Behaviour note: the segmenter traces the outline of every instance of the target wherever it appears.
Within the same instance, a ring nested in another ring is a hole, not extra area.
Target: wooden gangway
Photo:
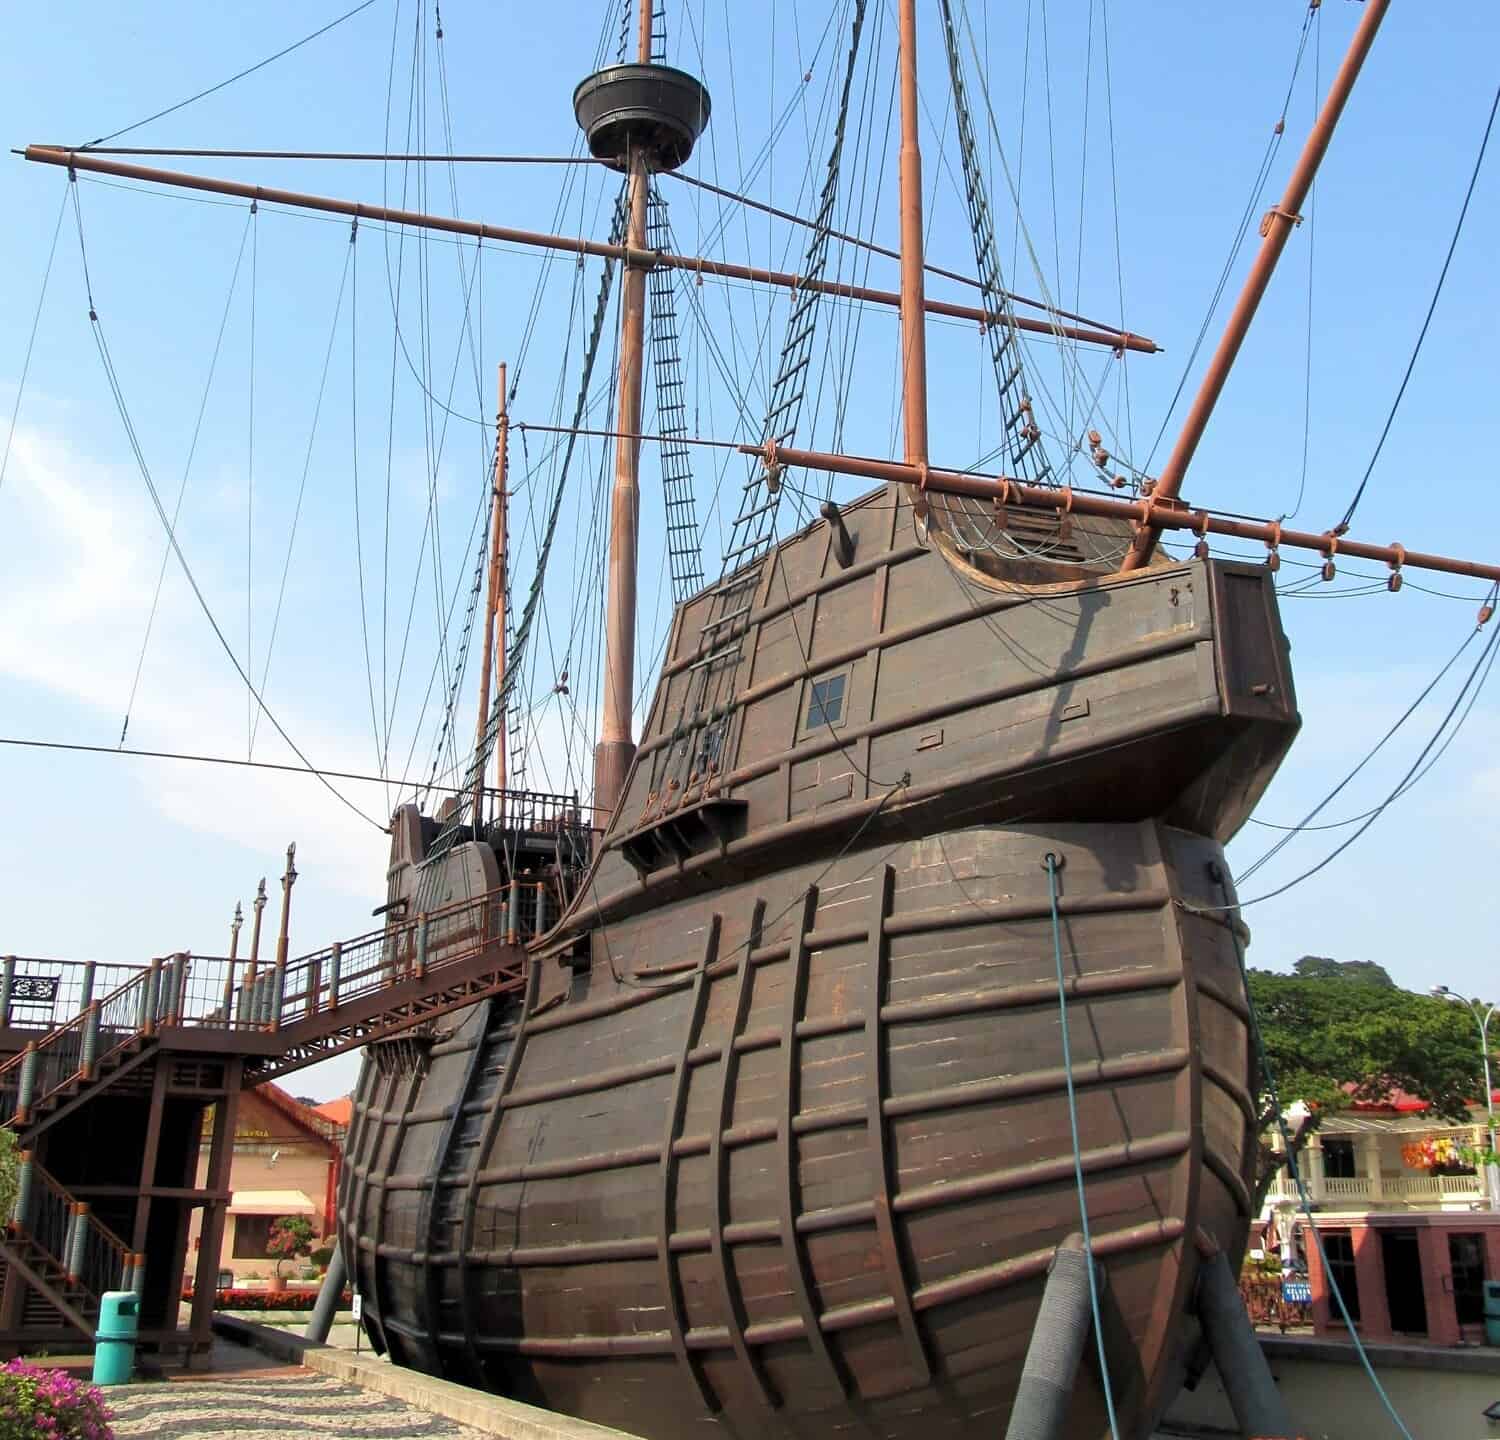
[[[394,1037],[484,998],[524,989],[529,961],[524,943],[546,922],[547,904],[536,886],[515,879],[495,889],[300,956],[265,963],[179,951],[137,967],[7,956],[0,967],[0,1087],[0,1122],[18,1137],[21,1184],[0,1240],[0,1353],[91,1337],[104,1291],[134,1288],[143,1299],[142,1341],[207,1353],[215,1273],[230,1195],[229,1172],[239,1092],[365,1043]],[[186,1271],[188,1221],[199,1206],[204,1213],[190,1327],[179,1331],[176,1308]],[[210,1148],[205,1184],[198,1181],[199,1149],[206,1137]],[[212,1109],[211,1135],[205,1136],[204,1114]]]

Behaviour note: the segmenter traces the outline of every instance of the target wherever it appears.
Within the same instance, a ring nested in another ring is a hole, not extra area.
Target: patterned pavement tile
[[[381,1395],[304,1371],[294,1370],[279,1376],[264,1375],[186,1383],[146,1383],[113,1388],[106,1395],[114,1414],[113,1429],[118,1440],[284,1440],[289,1436],[324,1437],[368,1437],[372,1440],[487,1440],[480,1432]]]

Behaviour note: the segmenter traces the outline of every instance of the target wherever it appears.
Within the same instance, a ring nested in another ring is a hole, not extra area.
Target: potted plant
[[[286,1283],[281,1267],[287,1262],[305,1258],[310,1255],[315,1237],[311,1223],[305,1216],[285,1216],[277,1219],[271,1224],[266,1254],[276,1262],[271,1288],[278,1293],[285,1290]]]

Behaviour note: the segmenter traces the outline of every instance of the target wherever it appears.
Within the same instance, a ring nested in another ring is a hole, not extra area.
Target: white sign
[[[352,1296],[351,1311],[353,1321],[359,1322],[362,1317],[362,1297],[358,1292],[354,1292]]]

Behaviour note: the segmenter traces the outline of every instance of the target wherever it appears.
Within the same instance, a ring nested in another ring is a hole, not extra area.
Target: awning
[[[318,1208],[306,1194],[299,1190],[237,1190],[232,1192],[228,1213],[247,1215],[268,1215],[317,1214]]]

